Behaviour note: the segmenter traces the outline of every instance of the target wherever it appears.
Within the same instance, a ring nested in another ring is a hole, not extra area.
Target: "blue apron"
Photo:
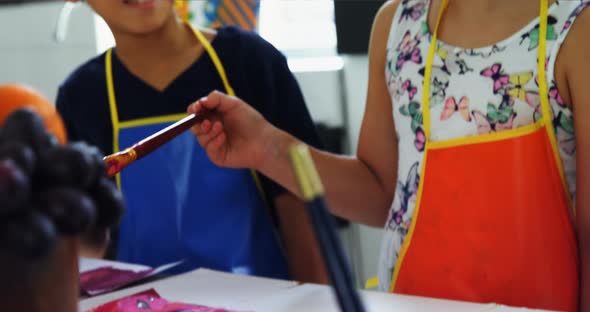
[[[127,210],[120,226],[118,240],[118,260],[152,266],[183,260],[183,264],[168,272],[179,273],[201,267],[230,272],[284,279],[288,278],[287,264],[267,208],[262,190],[255,172],[248,170],[224,169],[213,164],[190,132],[186,132],[125,169],[116,178],[125,198]],[[115,152],[127,147],[183,118],[186,114],[162,116],[119,122],[112,73],[112,51],[108,50],[105,61],[111,118],[113,127],[113,148]],[[217,55],[207,40],[198,30],[192,29],[214,63],[229,95],[234,94]]]

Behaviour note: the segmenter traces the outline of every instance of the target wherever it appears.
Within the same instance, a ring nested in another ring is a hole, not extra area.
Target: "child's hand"
[[[264,159],[269,156],[269,151],[272,144],[272,137],[277,130],[264,119],[262,115],[250,106],[238,98],[229,96],[215,90],[206,97],[189,106],[188,113],[198,113],[204,108],[210,110],[209,116],[201,122],[195,125],[191,130],[207,153],[212,162],[219,166],[235,168],[250,168],[257,169],[264,163]]]

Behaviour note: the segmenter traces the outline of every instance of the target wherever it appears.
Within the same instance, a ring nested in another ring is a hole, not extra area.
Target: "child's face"
[[[107,23],[113,32],[141,35],[150,33],[163,26],[168,19],[174,17],[174,10],[173,8],[174,0],[87,0],[90,5]]]

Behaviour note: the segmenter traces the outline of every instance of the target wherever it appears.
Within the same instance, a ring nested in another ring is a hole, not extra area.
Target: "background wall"
[[[295,75],[303,91],[308,106],[315,121],[323,121],[334,126],[343,125],[347,127],[349,154],[355,154],[365,106],[368,76],[368,57],[363,55],[353,56],[348,56],[342,56],[343,66],[342,71],[336,70],[303,72],[295,71]],[[348,250],[359,286],[363,287],[366,280],[375,276],[381,241],[382,229],[378,229],[356,224],[352,224],[349,229],[342,231],[342,238]]]
[[[54,41],[53,34],[57,17],[62,6],[61,2],[41,4],[0,7],[0,84],[12,82],[26,83],[39,90],[54,102],[58,85],[74,68],[95,55],[101,47],[97,48],[97,43],[94,14],[84,5],[78,6],[71,17],[68,34],[64,43],[59,44]],[[367,76],[367,56],[344,56],[312,60],[290,60],[290,64],[301,87],[314,120],[332,126],[347,126],[349,137],[348,144],[351,152],[355,151],[365,103]],[[382,231],[353,224],[349,229],[342,231],[342,237],[350,256],[359,286],[363,286],[365,281],[376,274],[376,266]]]
[[[67,40],[60,44],[56,43],[53,38],[53,33],[62,2],[28,5],[2,6],[0,10],[0,84],[14,82],[29,84],[46,95],[49,99],[54,100],[56,95],[56,87],[75,67],[96,53],[96,38],[94,34],[94,22],[93,13],[85,6],[79,6],[71,18]]]

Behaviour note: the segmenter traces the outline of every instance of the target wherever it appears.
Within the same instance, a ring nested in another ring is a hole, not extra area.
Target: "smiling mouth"
[[[151,5],[155,3],[156,0],[123,0],[123,1],[126,5],[139,6]]]

